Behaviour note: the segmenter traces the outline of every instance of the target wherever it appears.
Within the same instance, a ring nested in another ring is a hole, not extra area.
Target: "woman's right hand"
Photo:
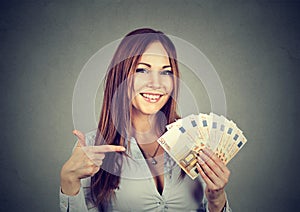
[[[61,190],[63,194],[70,195],[76,195],[79,191],[81,185],[79,180],[81,179],[92,176],[98,172],[102,164],[106,152],[114,152],[125,151],[125,148],[122,146],[110,145],[90,146],[86,146],[85,137],[83,133],[77,130],[74,130],[73,133],[78,139],[77,144],[71,156],[67,162],[63,166],[61,172]]]

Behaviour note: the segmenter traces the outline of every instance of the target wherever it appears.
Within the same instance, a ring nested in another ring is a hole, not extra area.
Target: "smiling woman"
[[[230,211],[224,189],[229,179],[229,170],[219,159],[208,150],[204,150],[200,155],[205,161],[198,159],[198,170],[201,176],[194,181],[184,175],[181,170],[167,153],[158,145],[157,140],[165,131],[167,125],[179,118],[176,111],[179,82],[179,74],[176,51],[174,46],[170,39],[163,33],[152,29],[145,28],[136,30],[126,35],[116,50],[106,75],[104,95],[98,129],[86,135],[76,130],[72,132],[78,137],[78,142],[70,158],[64,165],[61,171],[61,189],[60,193],[61,211],[163,211],[167,209],[171,211],[208,211]]]

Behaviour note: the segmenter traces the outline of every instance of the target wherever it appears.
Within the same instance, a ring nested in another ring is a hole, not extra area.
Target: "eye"
[[[161,75],[173,75],[173,71],[171,70],[163,70],[162,72],[161,70]]]
[[[142,68],[138,68],[137,70],[136,68],[136,73],[147,73],[150,72],[146,69]]]

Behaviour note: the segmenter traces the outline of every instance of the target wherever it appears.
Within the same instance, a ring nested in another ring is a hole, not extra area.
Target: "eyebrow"
[[[150,69],[151,67],[151,65],[146,63],[140,62],[142,63],[138,63],[138,65],[144,65],[149,67]],[[163,69],[171,67],[170,65],[166,65],[162,67]]]

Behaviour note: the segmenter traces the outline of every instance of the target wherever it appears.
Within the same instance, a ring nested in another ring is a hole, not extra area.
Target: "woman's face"
[[[148,46],[139,61],[133,76],[132,99],[133,111],[148,115],[157,113],[166,103],[171,95],[173,88],[173,74],[169,60],[168,54],[160,42],[154,42]]]

